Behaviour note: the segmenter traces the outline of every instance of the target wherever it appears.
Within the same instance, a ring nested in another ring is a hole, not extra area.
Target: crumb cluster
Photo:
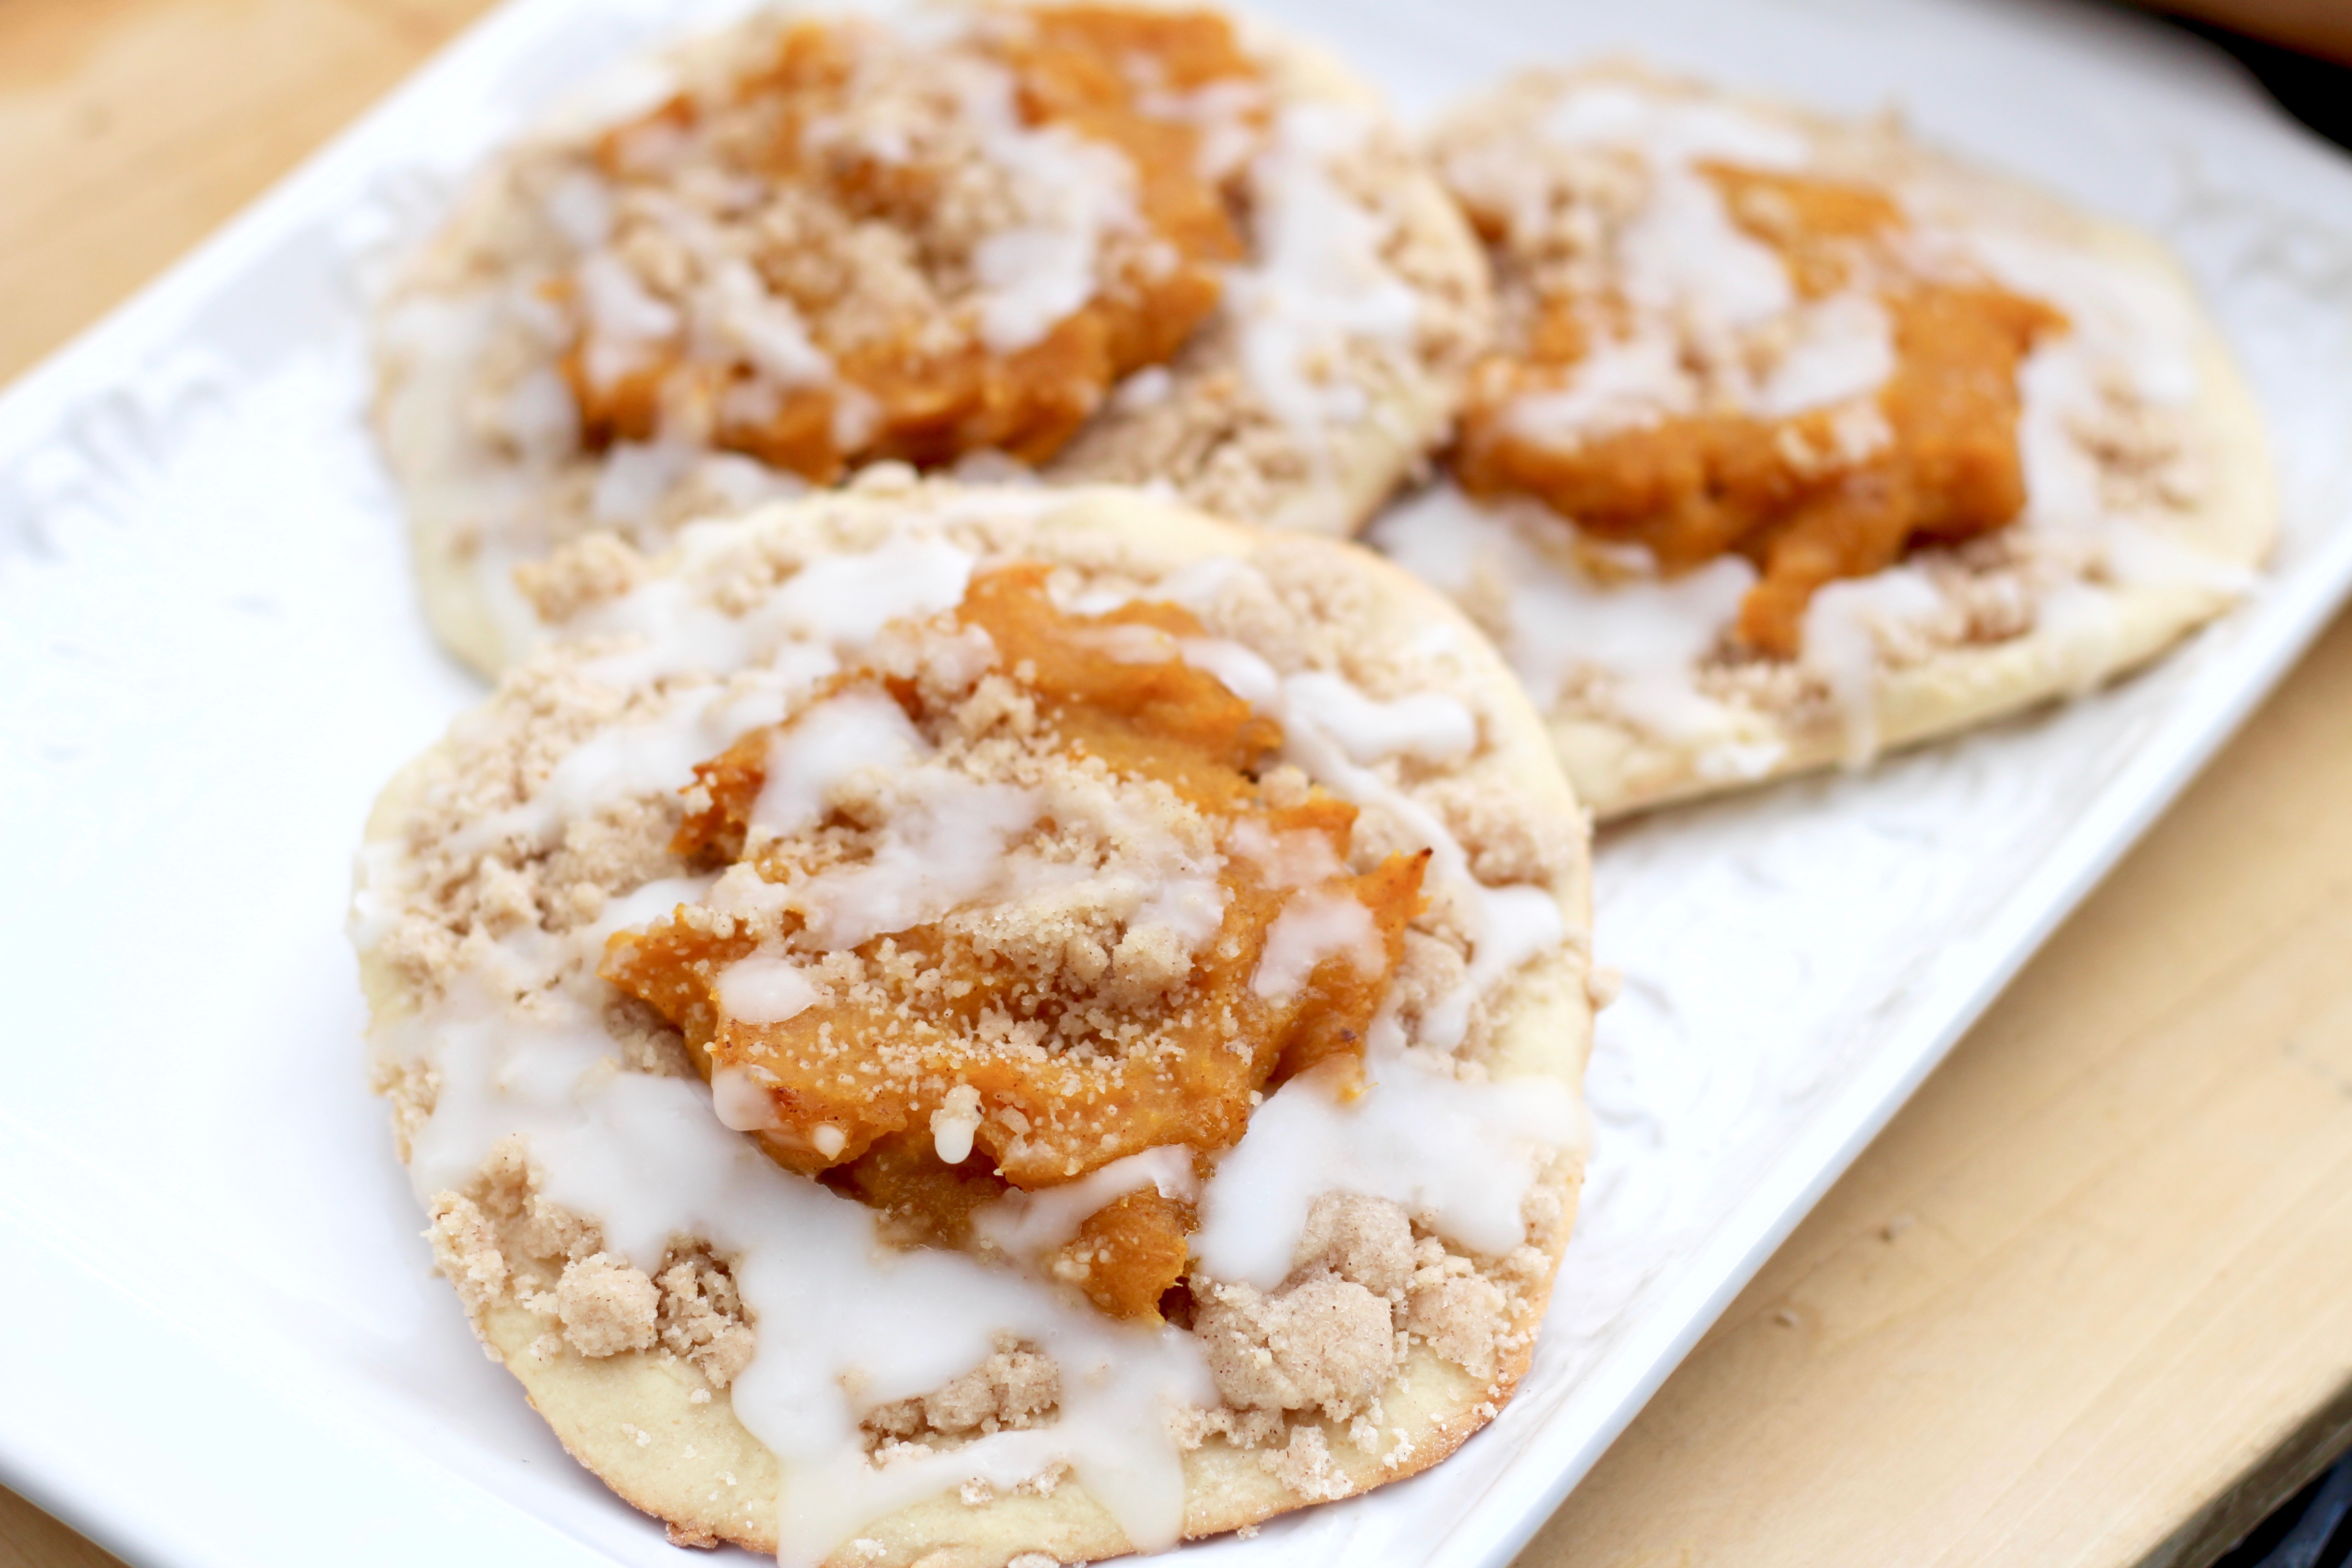
[[[726,1263],[698,1243],[674,1244],[653,1275],[605,1252],[598,1226],[552,1204],[539,1191],[522,1148],[509,1140],[463,1192],[444,1192],[434,1200],[427,1234],[438,1269],[456,1285],[467,1311],[477,1318],[501,1300],[520,1306],[549,1323],[531,1352],[542,1358],[568,1352],[591,1359],[655,1350],[689,1364],[713,1389],[723,1390],[751,1359],[754,1342]]]
[[[862,1426],[870,1450],[885,1464],[901,1445],[923,1448],[997,1431],[1024,1429],[1051,1421],[1060,1400],[1060,1371],[1049,1358],[1001,1335],[997,1348],[982,1363],[930,1394],[877,1405],[866,1415]]]
[[[1213,1437],[1262,1452],[1261,1463],[1305,1497],[1342,1496],[1354,1486],[1332,1462],[1333,1439],[1391,1468],[1411,1457],[1396,1428],[1385,1424],[1381,1396],[1418,1350],[1448,1363],[1475,1386],[1491,1387],[1514,1352],[1524,1352],[1535,1331],[1531,1293],[1548,1278],[1564,1216],[1558,1184],[1532,1188],[1528,1204],[1529,1244],[1503,1259],[1475,1259],[1453,1251],[1424,1231],[1396,1203],[1349,1194],[1328,1194],[1315,1204],[1287,1278],[1276,1290],[1196,1279],[1193,1331],[1202,1339],[1222,1404],[1183,1413],[1176,1425],[1180,1440],[1192,1446]]]

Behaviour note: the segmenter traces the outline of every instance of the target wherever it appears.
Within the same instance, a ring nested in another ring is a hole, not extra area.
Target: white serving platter
[[[668,1563],[662,1534],[574,1468],[472,1340],[417,1235],[420,1223],[362,1079],[361,1006],[341,929],[350,854],[373,791],[479,690],[430,644],[415,609],[397,510],[364,433],[364,279],[446,202],[456,174],[530,110],[630,47],[740,0],[512,0],[194,256],[0,398],[0,963],[15,1016],[0,1081],[0,1478],[135,1563]],[[2352,165],[2284,121],[2226,61],[2151,26],[2056,0],[1700,0],[1571,8],[1537,0],[1284,0],[1267,8],[1328,40],[1420,116],[1509,67],[1615,48],[1847,112],[1898,106],[1927,137],[2016,170],[2171,239],[2213,302],[2272,419],[2287,510],[2280,553],[2250,602],[2154,672],[2073,706],[1848,775],[1674,813],[1604,835],[1599,862],[1601,955],[1627,972],[1625,997],[1605,1015],[1590,1085],[1598,1127],[1589,1196],[1535,1370],[1501,1419],[1429,1476],[1182,1553],[1199,1565],[1506,1563],[1761,1262],[2051,930],[2254,707],[2352,588]]]

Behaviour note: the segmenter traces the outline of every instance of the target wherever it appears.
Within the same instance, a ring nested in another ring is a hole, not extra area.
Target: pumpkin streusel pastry
[[[1158,1549],[1378,1486],[1441,1461],[1508,1399],[1527,1368],[1580,1191],[1590,1019],[1588,830],[1538,721],[1499,657],[1444,598],[1353,544],[1234,527],[1133,490],[956,486],[883,466],[849,487],[688,529],[658,558],[594,536],[524,576],[541,614],[562,632],[387,788],[368,827],[353,913],[381,1088],[439,1261],[480,1337],[578,1459],[685,1543],[738,1542],[799,1564],[1043,1564]]]
[[[891,459],[974,477],[1163,484],[1221,517],[1315,532],[1350,533],[1444,440],[1492,320],[1485,264],[1469,229],[1372,92],[1322,54],[1260,26],[1202,7],[956,0],[834,14],[781,6],[638,64],[642,74],[540,127],[499,155],[383,301],[376,333],[378,432],[412,520],[428,613],[445,643],[489,671],[530,647],[537,628],[510,574],[590,531],[612,531],[654,551],[686,520],[838,481],[866,463]]]
[[[1452,484],[1431,489],[1375,525],[1381,547],[1460,601],[1503,647],[1549,720],[1575,788],[1599,816],[1738,785],[1944,734],[2099,682],[2151,658],[2240,597],[2272,544],[2277,503],[2255,406],[2180,268],[2154,240],[1920,147],[1890,123],[1838,123],[1622,66],[1520,78],[1453,114],[1433,137],[1433,160],[1485,240],[1497,277],[1498,347],[1474,373]]]

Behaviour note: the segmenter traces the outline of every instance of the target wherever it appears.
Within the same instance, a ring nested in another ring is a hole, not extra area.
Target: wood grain
[[[0,1489],[0,1568],[121,1568],[119,1560],[12,1493]]]
[[[488,8],[486,0],[0,0],[0,380],[16,374],[179,256],[414,68],[467,20]]]
[[[1628,1568],[1655,1564],[2075,1564],[2082,1568],[2190,1568],[2208,1563],[2352,1434],[2352,620],[2344,621],[2040,957],[1759,1275],[1521,1559],[1521,1568]],[[479,12],[488,0],[0,0],[0,379],[58,345],[226,218]],[[114,1560],[15,1496],[0,1491],[0,1568],[97,1568]],[[2268,7],[2291,26],[2296,3]]]

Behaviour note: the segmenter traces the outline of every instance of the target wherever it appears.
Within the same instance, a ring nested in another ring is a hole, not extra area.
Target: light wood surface
[[[2347,617],[2034,963],[1760,1274],[1521,1559],[1521,1568],[2062,1563],[2084,1568],[2190,1568],[2210,1561],[2352,1436],[2352,619]],[[485,7],[483,0],[0,0],[0,380],[59,343],[207,232]],[[0,1568],[99,1568],[104,1552],[0,1490]]]

